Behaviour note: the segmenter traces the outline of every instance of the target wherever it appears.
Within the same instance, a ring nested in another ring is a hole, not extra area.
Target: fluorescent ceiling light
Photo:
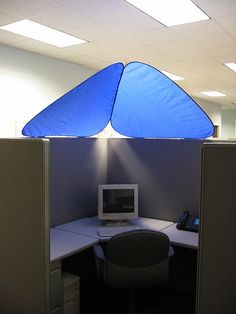
[[[236,72],[236,63],[224,63],[225,67],[226,66],[235,72]]]
[[[166,26],[170,26],[177,25],[209,19],[209,17],[198,7],[190,0],[131,0],[125,0],[128,2],[160,22]]]
[[[3,26],[1,26],[0,29],[6,30],[27,37],[46,43],[59,47],[63,47],[75,45],[83,43],[87,42],[86,41],[64,33],[43,25],[37,23],[26,19]]]
[[[220,92],[216,91],[207,91],[205,92],[201,92],[202,94],[212,97],[219,97],[226,96],[226,95]]]
[[[184,80],[184,78],[168,72],[166,71],[161,70],[161,72],[171,79],[171,80],[176,81],[180,80]]]

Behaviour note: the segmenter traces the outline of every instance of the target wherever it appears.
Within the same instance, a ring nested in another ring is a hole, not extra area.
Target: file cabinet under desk
[[[50,267],[50,314],[63,314],[62,302],[63,296],[62,284],[61,269],[61,263],[59,262],[51,262]]]
[[[77,276],[73,274],[66,272],[62,272],[62,277],[63,293],[64,297],[63,298],[63,302],[64,314],[80,314],[80,278]]]

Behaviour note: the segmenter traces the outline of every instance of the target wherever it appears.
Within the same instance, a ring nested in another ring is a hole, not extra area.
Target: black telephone
[[[199,222],[199,218],[194,216],[190,216],[190,215],[189,211],[184,211],[179,220],[177,223],[176,228],[180,230],[185,230],[189,231],[198,232]]]

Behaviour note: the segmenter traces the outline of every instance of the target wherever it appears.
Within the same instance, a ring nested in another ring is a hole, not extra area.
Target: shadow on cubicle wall
[[[201,145],[206,141],[198,140],[167,140],[123,139],[109,139],[107,148],[108,154],[108,183],[138,183],[139,187],[139,212],[140,216],[176,221],[184,210],[190,210],[193,215],[198,215],[200,198],[201,156]]]
[[[102,184],[106,183],[107,177],[107,141],[104,139],[88,138],[50,138],[51,146],[51,225],[53,226],[65,223],[86,216],[92,216],[97,214],[97,190],[98,184]]]
[[[98,184],[111,183],[137,183],[139,187],[139,212],[140,216],[176,221],[184,210],[190,210],[192,215],[198,215],[200,194],[201,160],[201,145],[207,141],[199,140],[143,139],[111,139],[81,138],[51,138],[51,211],[51,220],[52,226],[65,223],[82,217],[97,215],[97,190]]]

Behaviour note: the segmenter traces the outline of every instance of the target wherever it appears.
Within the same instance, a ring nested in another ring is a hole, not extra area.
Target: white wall
[[[222,131],[221,136],[225,138],[230,138],[235,137],[236,133],[235,134],[236,120],[236,110],[234,109],[224,109],[226,110],[222,110]]]
[[[80,66],[80,65],[48,57],[3,45],[0,45],[0,137],[14,137],[19,129],[34,116],[39,112],[68,91],[95,73],[97,70]]]
[[[200,99],[198,98],[194,98],[194,99],[198,104],[205,112],[210,118],[212,121],[214,125],[219,126],[219,137],[221,137],[222,119],[221,106],[218,104]]]

